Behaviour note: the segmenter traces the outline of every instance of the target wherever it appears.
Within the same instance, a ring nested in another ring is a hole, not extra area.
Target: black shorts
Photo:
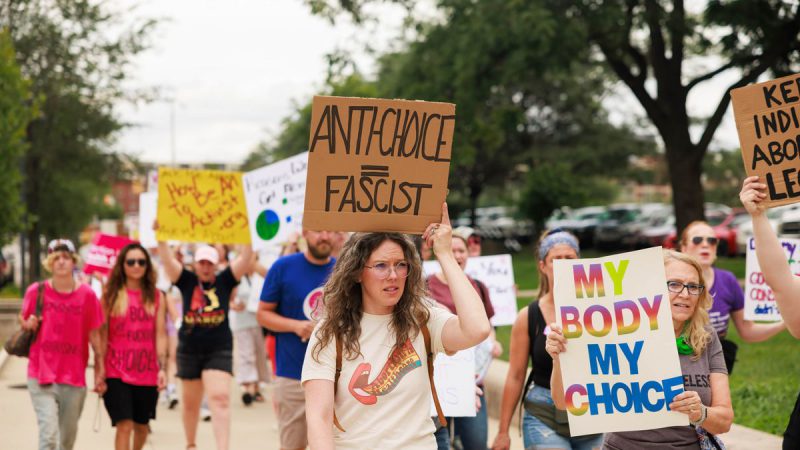
[[[205,351],[197,349],[190,350],[186,348],[179,347],[176,354],[177,370],[177,377],[183,379],[200,379],[203,370],[220,370],[232,374],[233,372],[233,357],[231,349],[226,349]]]
[[[159,394],[156,386],[139,386],[126,383],[119,379],[113,378],[106,379],[107,386],[107,390],[103,396],[103,400],[112,422],[112,426],[116,426],[117,423],[124,420],[131,420],[138,424],[147,425],[150,419],[155,419],[156,415],[156,408]]]

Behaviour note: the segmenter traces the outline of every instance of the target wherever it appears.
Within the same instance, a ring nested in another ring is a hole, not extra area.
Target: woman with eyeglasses
[[[703,270],[703,276],[713,301],[709,314],[710,322],[721,342],[728,374],[732,373],[738,346],[732,341],[726,339],[730,319],[732,319],[738,333],[744,342],[763,342],[786,328],[783,322],[779,322],[771,324],[759,324],[744,319],[744,297],[742,288],[733,273],[713,266],[716,260],[718,240],[712,227],[704,221],[693,221],[685,228],[681,236],[680,245],[681,252],[691,255],[699,262]]]
[[[102,332],[105,345],[105,367],[107,390],[103,399],[112,423],[116,428],[114,450],[142,449],[147,439],[149,420],[155,418],[159,391],[166,387],[167,342],[166,317],[166,298],[156,287],[157,274],[147,250],[138,243],[133,243],[124,247],[120,252],[108,278],[101,302],[107,320]]]
[[[451,353],[474,346],[488,337],[491,327],[478,294],[457,263],[451,249],[452,233],[445,204],[442,223],[428,225],[422,237],[432,246],[446,278],[455,304],[456,316],[426,300],[422,265],[414,244],[407,236],[395,233],[355,233],[345,244],[324,290],[324,314],[313,332],[303,366],[302,381],[305,392],[309,442],[312,449],[353,449],[376,448],[429,449],[437,447],[430,415],[431,395],[425,339],[428,332],[432,355],[441,352]],[[341,357],[341,370],[337,372],[337,352]]]
[[[670,410],[688,415],[690,425],[635,431],[606,433],[603,449],[614,450],[639,450],[671,448],[700,449],[699,439],[716,439],[715,435],[728,432],[734,417],[731,401],[727,372],[720,342],[709,322],[708,311],[712,303],[703,274],[702,266],[691,256],[668,250],[664,250],[664,263],[672,313],[674,333],[684,382],[684,392],[675,396],[669,406]],[[553,359],[553,370],[551,381],[554,404],[561,410],[566,409],[559,357],[560,353],[567,351],[567,343],[560,326],[553,322],[546,341],[546,349]]]
[[[599,449],[602,441],[602,435],[571,436],[565,412],[556,410],[551,393],[551,373],[554,362],[545,349],[546,336],[550,329],[546,324],[555,322],[555,307],[552,290],[553,282],[553,261],[559,259],[578,259],[580,250],[577,237],[558,228],[542,234],[537,245],[539,284],[538,299],[520,311],[512,328],[509,350],[509,366],[504,387],[501,406],[499,430],[493,445],[492,450],[506,450],[510,448],[509,429],[514,411],[522,398],[524,408],[522,422],[523,441],[525,449],[578,449],[582,450]],[[526,375],[529,359],[532,363],[532,370],[526,382]]]

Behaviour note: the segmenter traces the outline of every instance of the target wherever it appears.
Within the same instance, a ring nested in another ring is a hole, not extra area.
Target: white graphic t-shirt
[[[344,354],[335,402],[336,415],[345,433],[334,427],[334,443],[337,449],[359,449],[370,448],[393,449],[429,449],[437,447],[433,433],[435,429],[430,416],[431,404],[431,393],[426,358],[424,339],[422,333],[395,349],[395,337],[390,332],[391,315],[372,315],[364,313],[361,322],[360,346],[362,354],[349,361]],[[334,380],[335,370],[335,342],[331,341],[320,353],[318,362],[312,357],[317,338],[315,329],[310,341],[303,365],[302,382],[315,379]],[[430,306],[430,318],[427,325],[431,335],[431,346],[434,354],[444,351],[441,338],[443,326],[453,315],[442,307]]]

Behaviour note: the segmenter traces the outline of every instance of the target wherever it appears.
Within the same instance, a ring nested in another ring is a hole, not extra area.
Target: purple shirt
[[[709,312],[710,322],[715,331],[721,336],[725,336],[727,332],[731,312],[744,309],[744,297],[742,288],[733,273],[714,267],[714,282],[709,292],[713,299],[713,303]]]

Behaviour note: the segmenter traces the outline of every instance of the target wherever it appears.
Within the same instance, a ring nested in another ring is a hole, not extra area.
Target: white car
[[[767,217],[773,229],[782,237],[800,238],[800,204],[792,204],[773,208],[767,210]],[[737,250],[739,254],[746,254],[748,244],[753,235],[752,224],[752,220],[746,220],[739,225],[736,232]]]

